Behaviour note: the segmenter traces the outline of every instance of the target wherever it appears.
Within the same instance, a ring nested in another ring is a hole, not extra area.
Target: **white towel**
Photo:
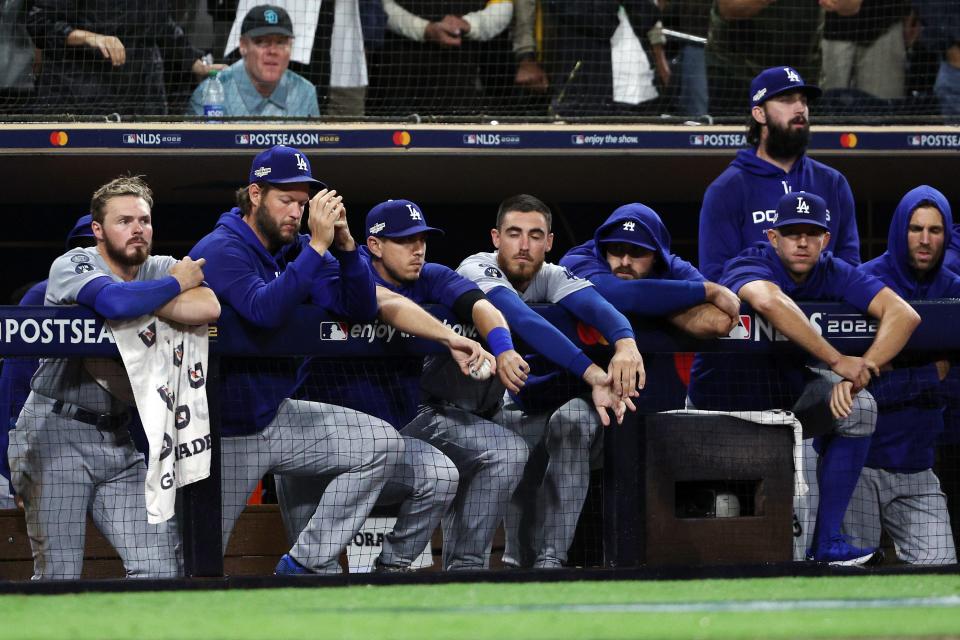
[[[613,97],[614,102],[636,105],[654,99],[659,95],[654,83],[654,74],[640,40],[635,33],[624,8],[621,6],[618,11],[619,25],[610,40],[611,48]]]
[[[155,524],[166,521],[174,515],[176,489],[210,476],[211,441],[205,377],[208,359],[208,325],[191,327],[168,321],[152,315],[145,315],[132,320],[108,322],[125,367],[149,445],[149,455],[145,486],[148,523]]]

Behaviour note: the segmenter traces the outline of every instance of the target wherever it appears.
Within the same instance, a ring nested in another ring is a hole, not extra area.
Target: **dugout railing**
[[[697,340],[658,321],[634,319],[638,344],[648,363],[648,403],[641,402],[638,413],[629,413],[622,427],[605,429],[602,480],[602,567],[623,568],[662,564],[698,565],[745,561],[737,553],[707,557],[699,552],[664,553],[664,548],[719,549],[722,543],[715,536],[742,535],[744,530],[730,529],[737,517],[724,522],[714,514],[699,514],[690,522],[709,523],[696,534],[700,542],[662,524],[673,506],[653,504],[656,491],[650,484],[674,479],[668,461],[656,456],[683,455],[704,443],[695,440],[711,434],[693,429],[674,446],[653,437],[648,418],[664,410],[683,409],[684,374],[689,362],[682,354],[709,352],[752,354],[797,351],[766,320],[744,307],[740,325],[724,340]],[[363,359],[375,363],[384,358],[413,357],[444,352],[438,344],[376,328],[382,323],[344,323],[313,307],[302,307],[289,323],[277,330],[253,330],[226,307],[218,323],[210,328],[210,361],[207,375],[213,449],[210,478],[182,489],[182,529],[186,577],[224,576],[220,507],[218,370],[223,359],[254,356],[265,359],[316,356],[326,359]],[[102,319],[82,308],[0,307],[0,357],[116,357],[117,349]],[[806,303],[800,305],[818,332],[845,354],[861,354],[868,348],[877,324],[842,304]],[[957,352],[955,328],[960,317],[960,302],[952,300],[913,303],[923,320],[904,350],[916,353],[949,354]],[[535,309],[599,361],[608,350],[597,332],[574,319],[558,306],[540,305]],[[763,545],[764,536],[775,536],[763,518],[743,518],[753,523],[746,537]],[[472,325],[460,325],[445,307],[428,307],[432,313],[474,338]],[[790,561],[790,554],[780,545],[769,556],[747,556],[746,562]],[[319,327],[335,321],[344,330],[332,341]],[[657,478],[645,473],[644,460],[659,464]],[[773,442],[773,449],[791,447],[791,434]],[[790,491],[782,483],[766,485],[765,490]],[[953,513],[955,498],[947,488],[957,483],[944,481]],[[951,474],[956,476],[956,459],[947,462]],[[793,496],[779,495],[789,508]],[[696,482],[686,484],[697,490]],[[750,463],[749,455],[740,464]]]

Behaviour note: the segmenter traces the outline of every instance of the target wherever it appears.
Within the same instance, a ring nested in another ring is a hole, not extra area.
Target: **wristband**
[[[494,327],[488,334],[486,339],[493,355],[497,357],[503,352],[514,349],[514,347],[509,330],[503,327]]]

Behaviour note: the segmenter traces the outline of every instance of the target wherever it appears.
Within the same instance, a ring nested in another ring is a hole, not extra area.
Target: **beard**
[[[805,151],[809,142],[810,133],[809,122],[804,119],[794,119],[784,127],[775,124],[768,119],[767,124],[768,136],[766,142],[766,151],[772,157],[779,160],[790,160],[795,158]],[[804,126],[799,129],[795,129],[791,126],[798,122],[803,122]]]
[[[119,246],[115,244],[108,238],[104,241],[104,247],[109,258],[119,264],[128,267],[136,267],[142,265],[150,255],[151,247],[149,243],[144,246],[132,246],[133,254],[127,252],[128,246]]]
[[[267,241],[271,252],[282,246],[291,242],[295,236],[296,232],[290,237],[286,237],[280,226],[274,219],[270,217],[267,207],[262,202],[254,212],[254,223],[257,229]]]

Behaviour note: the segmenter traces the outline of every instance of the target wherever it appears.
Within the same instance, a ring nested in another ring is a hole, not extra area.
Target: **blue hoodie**
[[[955,224],[952,229],[950,244],[947,244],[943,261],[943,267],[960,276],[960,224]]]
[[[229,305],[247,322],[259,329],[274,330],[280,328],[300,305],[310,302],[323,308],[334,315],[365,321],[373,318],[377,310],[374,280],[359,251],[339,253],[339,261],[328,251],[322,256],[308,246],[309,236],[302,234],[272,256],[244,220],[239,209],[235,208],[220,217],[214,230],[198,242],[189,254],[192,259],[205,258],[204,275],[207,283],[223,304]],[[221,378],[221,411],[222,433],[227,436],[247,435],[261,431],[273,418],[281,401],[292,393],[295,385],[294,363],[289,359],[278,359],[267,364],[264,360],[224,359]]]
[[[698,409],[727,410],[760,410],[791,407],[799,397],[805,385],[815,375],[805,367],[808,356],[801,354],[746,355],[733,357],[723,353],[701,353],[696,356],[691,372],[690,399]],[[720,282],[736,293],[747,283],[764,280],[775,284],[794,301],[845,301],[865,314],[871,302],[884,286],[882,282],[826,252],[821,253],[819,260],[802,283],[794,282],[779,256],[769,242],[755,244],[727,263]]]
[[[691,264],[670,252],[671,237],[659,216],[650,208],[638,202],[618,207],[596,231],[592,240],[575,247],[566,253],[559,263],[578,276],[590,280],[601,294],[621,312],[644,316],[665,316],[704,302],[705,292],[702,283],[705,279]],[[647,230],[657,245],[657,258],[651,271],[646,278],[638,280],[622,280],[613,275],[600,244],[600,239],[611,227],[618,227],[626,222],[633,222]]]
[[[833,253],[837,257],[853,265],[860,265],[859,242],[853,196],[846,179],[834,169],[801,154],[788,173],[776,166],[757,157],[755,148],[738,151],[735,159],[721,175],[710,185],[705,193],[699,221],[699,270],[709,281],[719,281],[726,262],[754,243],[766,240],[765,230],[772,225],[778,200],[786,193],[801,190],[817,194],[826,200]]]
[[[894,363],[894,370],[884,373],[871,383],[870,390],[877,401],[880,411],[866,466],[907,473],[925,470],[933,466],[936,441],[944,428],[944,403],[941,397],[947,387],[940,382],[935,365],[927,358],[913,358],[901,356]],[[863,265],[861,270],[878,278],[905,300],[921,300],[960,297],[960,278],[938,264],[920,280],[910,267],[907,243],[908,226],[913,212],[919,206],[926,204],[936,207],[943,216],[945,246],[951,241],[953,220],[950,206],[943,194],[929,186],[924,185],[911,190],[902,199],[896,209],[889,229],[887,252]],[[948,376],[955,380],[960,377],[952,367]]]

